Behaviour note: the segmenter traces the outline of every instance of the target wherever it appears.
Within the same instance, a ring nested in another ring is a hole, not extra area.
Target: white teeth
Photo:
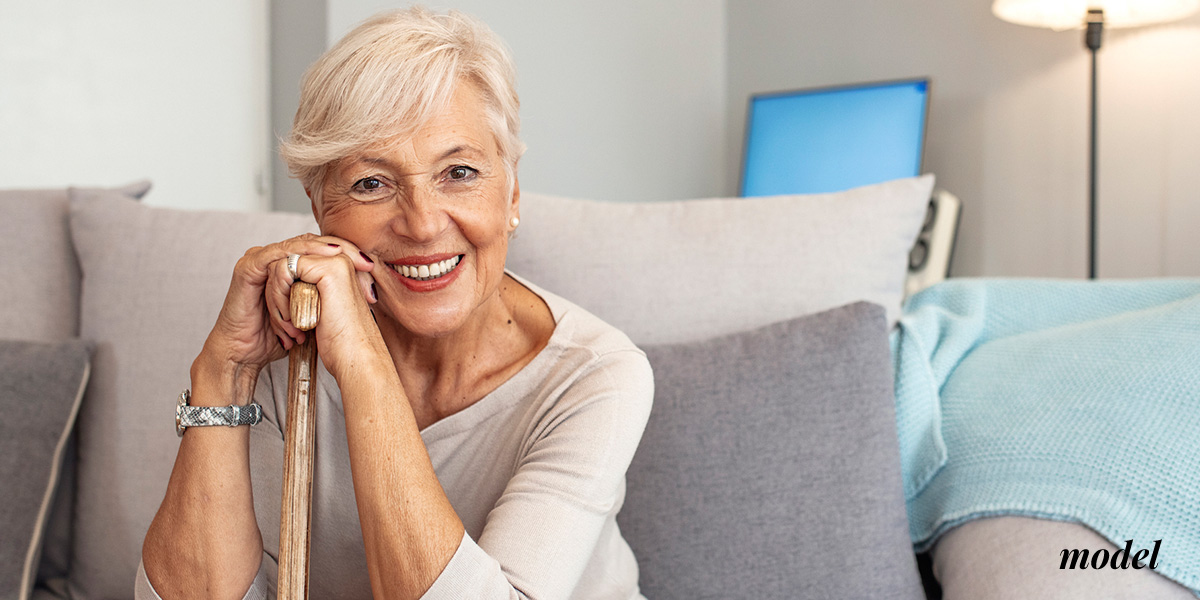
[[[402,275],[413,279],[424,280],[428,280],[440,277],[448,273],[454,269],[460,261],[460,256],[455,256],[451,258],[426,265],[393,265],[393,268]]]

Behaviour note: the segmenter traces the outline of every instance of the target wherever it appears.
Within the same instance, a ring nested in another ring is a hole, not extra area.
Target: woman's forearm
[[[463,526],[438,481],[421,437],[413,414],[392,363],[383,363],[354,370],[354,376],[340,378],[355,494],[373,593],[376,598],[418,598],[430,587],[450,561],[462,540]]]
[[[249,427],[197,427],[188,429],[182,440],[164,499],[147,533],[142,556],[147,577],[164,600],[179,598],[242,598],[258,571],[262,553],[262,539],[254,514],[249,461]],[[234,403],[244,405],[250,403],[257,375],[219,366],[202,355],[192,367],[192,405],[220,406]]]

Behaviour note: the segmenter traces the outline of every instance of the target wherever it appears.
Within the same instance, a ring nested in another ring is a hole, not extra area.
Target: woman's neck
[[[541,298],[506,274],[494,295],[472,313],[466,323],[444,336],[428,337],[414,335],[397,322],[381,314],[377,315],[378,324],[410,403],[422,427],[455,413],[477,402],[527,365],[547,343],[554,328],[554,321],[549,309]]]

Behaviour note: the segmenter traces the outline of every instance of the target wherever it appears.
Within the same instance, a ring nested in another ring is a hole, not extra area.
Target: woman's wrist
[[[396,377],[396,368],[386,347],[381,341],[377,347],[373,344],[365,343],[349,354],[342,354],[335,358],[326,354],[321,355],[321,361],[340,386],[345,382],[363,379],[373,380],[377,379],[381,381]]]
[[[260,369],[243,364],[222,360],[203,350],[193,363],[190,372],[193,393],[190,404],[196,406],[223,406],[232,405],[245,406],[251,403]]]
[[[379,330],[367,312],[365,320],[367,324],[358,323],[351,327],[341,328],[326,332],[328,337],[318,337],[318,352],[322,363],[330,374],[339,382],[346,378],[351,378],[366,372],[395,372],[395,367],[388,349]],[[316,331],[310,331],[308,335],[313,335]],[[325,305],[321,308],[325,313]]]

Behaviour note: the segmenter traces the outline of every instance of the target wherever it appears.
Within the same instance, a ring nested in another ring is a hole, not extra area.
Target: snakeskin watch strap
[[[176,416],[177,433],[181,438],[186,428],[200,426],[228,426],[233,427],[245,425],[257,425],[262,419],[263,413],[261,405],[255,403],[245,406],[232,405],[219,407],[197,406],[189,406],[190,390],[184,390],[180,396]]]

